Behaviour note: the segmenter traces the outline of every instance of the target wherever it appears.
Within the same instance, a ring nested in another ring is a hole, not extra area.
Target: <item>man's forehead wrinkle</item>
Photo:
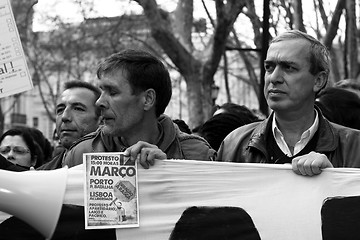
[[[116,85],[114,83],[110,82],[101,82],[100,81],[99,86],[101,89],[106,89],[104,88],[109,89],[114,88]]]
[[[292,64],[290,65],[296,64],[296,62],[291,60],[281,59],[268,59],[270,60],[265,60],[265,63],[269,64],[284,65],[284,64],[287,65]]]
[[[85,104],[79,101],[73,101],[75,102],[70,102],[70,105],[77,106],[78,105],[85,106]]]
[[[77,105],[85,106],[85,104],[77,100],[70,100],[68,101],[59,103],[59,104],[56,105],[59,106],[63,106],[67,105],[74,106],[79,106]]]

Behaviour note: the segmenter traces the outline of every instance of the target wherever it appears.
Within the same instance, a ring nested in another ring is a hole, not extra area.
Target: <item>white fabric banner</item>
[[[131,229],[117,229],[117,236],[118,240],[129,239],[152,239],[157,240],[168,239],[176,223],[186,208],[194,206],[211,206],[215,207],[224,206],[238,207],[244,209],[250,216],[262,240],[287,239],[297,240],[323,239],[321,211],[325,199],[331,197],[360,195],[360,169],[345,168],[327,169],[317,176],[309,177],[297,175],[292,171],[290,165],[250,164],[210,162],[183,160],[167,160],[158,162],[149,170],[138,168],[139,183],[140,227]],[[68,193],[76,194],[75,199],[79,199],[78,191],[83,192],[82,185],[80,189],[73,188]],[[77,174],[74,170],[70,169],[70,179]],[[80,203],[77,201],[68,203]],[[66,195],[71,198],[71,194]]]
[[[186,160],[166,160],[158,162],[150,169],[138,168],[138,187],[139,195],[140,227],[125,229],[116,229],[117,240],[137,239],[148,240],[167,240],[188,239],[224,239],[226,234],[234,231],[235,237],[229,237],[225,239],[256,239],[269,240],[279,239],[306,240],[355,239],[360,238],[360,199],[360,177],[360,169],[346,168],[326,169],[319,176],[309,177],[297,175],[292,171],[290,165],[252,164],[209,162]],[[68,177],[64,204],[84,205],[84,182],[83,165],[68,169]],[[176,233],[170,238],[176,224]],[[0,219],[4,219],[6,215],[2,213]],[[207,232],[210,236],[200,237]],[[182,218],[181,223],[177,222]]]

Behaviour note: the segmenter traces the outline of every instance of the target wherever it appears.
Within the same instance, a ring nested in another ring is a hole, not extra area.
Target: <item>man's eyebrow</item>
[[[264,60],[264,64],[271,64],[275,62],[271,60]]]
[[[83,103],[79,102],[74,102],[69,104],[72,106],[80,106],[85,107],[87,106]]]
[[[72,102],[68,104],[72,107],[75,107],[80,106],[85,108],[87,107],[84,103],[78,102]],[[63,103],[60,103],[56,105],[56,109],[60,107],[66,107],[67,104]]]
[[[66,105],[63,103],[58,103],[56,106],[56,108]]]
[[[111,86],[107,85],[100,85],[99,88],[102,92],[108,92],[113,88]]]
[[[297,63],[293,61],[279,61],[279,64],[285,65],[283,64],[288,65],[297,65]]]
[[[112,89],[114,86],[115,85],[109,84],[100,84],[97,86],[101,89]]]

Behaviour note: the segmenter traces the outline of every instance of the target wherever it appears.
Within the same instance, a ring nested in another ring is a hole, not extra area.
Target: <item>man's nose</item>
[[[95,103],[96,105],[97,106],[101,108],[108,108],[108,102],[105,95],[102,93]]]
[[[275,66],[274,70],[270,73],[268,75],[268,77],[267,75],[269,81],[274,84],[274,83],[278,83],[283,82],[283,71],[282,71],[280,66]]]
[[[62,121],[65,122],[71,121],[71,115],[72,117],[71,110],[69,108],[65,108],[62,114]]]

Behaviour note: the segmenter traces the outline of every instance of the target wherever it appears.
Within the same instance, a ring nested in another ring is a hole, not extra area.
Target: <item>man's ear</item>
[[[146,110],[146,111],[154,107],[155,106],[156,98],[156,93],[154,89],[150,88],[151,89],[147,89],[144,93],[144,110]]]
[[[313,88],[316,93],[318,92],[325,87],[326,83],[327,85],[328,76],[325,71],[321,71],[323,72],[318,73],[318,75],[316,79],[315,78],[314,88]]]

